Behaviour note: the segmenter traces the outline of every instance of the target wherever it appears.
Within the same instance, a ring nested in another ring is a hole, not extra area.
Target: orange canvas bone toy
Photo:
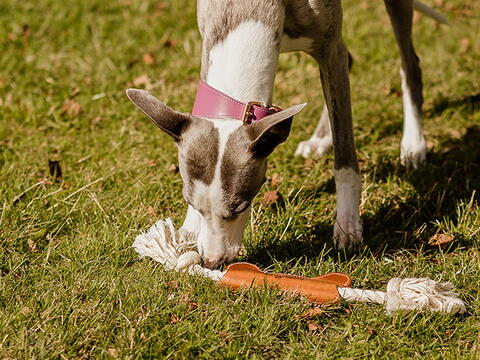
[[[267,285],[276,287],[280,290],[285,291],[303,296],[313,302],[324,304],[335,303],[339,301],[341,297],[338,291],[338,287],[347,287],[351,285],[352,280],[348,275],[340,273],[332,273],[326,274],[313,278],[309,278],[284,274],[262,272],[257,266],[247,263],[235,263],[228,266],[226,272],[218,282],[221,286],[226,286],[233,289],[263,286]]]
[[[168,270],[186,271],[190,274],[204,276],[216,281],[221,285],[235,289],[256,286],[274,286],[281,290],[301,295],[314,302],[322,304],[328,304],[337,302],[341,299],[348,301],[380,303],[385,306],[387,313],[391,313],[397,311],[424,310],[451,313],[462,313],[466,311],[465,304],[454,291],[451,283],[439,283],[427,278],[394,278],[389,280],[386,292],[373,290],[358,289],[350,287],[352,280],[348,275],[340,273],[331,273],[309,278],[283,274],[265,273],[254,265],[247,263],[238,263],[232,264],[224,271],[207,269],[201,266],[201,258],[196,249],[196,240],[193,234],[181,230],[177,231],[174,227],[171,219],[160,220],[148,230],[137,236],[133,246],[140,257],[150,257],[154,260],[159,262]]]

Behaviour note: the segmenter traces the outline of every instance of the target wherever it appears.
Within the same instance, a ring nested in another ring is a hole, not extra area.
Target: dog
[[[187,214],[182,228],[197,235],[198,249],[206,267],[212,268],[231,261],[238,255],[252,200],[264,183],[268,156],[289,134],[293,116],[303,109],[304,104],[295,106],[283,111],[271,106],[274,82],[279,52],[303,51],[311,55],[318,63],[325,104],[318,126],[311,138],[299,144],[296,154],[304,157],[322,155],[332,144],[334,155],[334,175],[337,195],[336,214],[333,236],[337,249],[349,249],[362,245],[362,224],[359,214],[361,183],[353,135],[349,78],[349,53],[341,38],[342,22],[341,0],[199,0],[197,4],[198,24],[202,39],[201,80],[192,114],[180,113],[168,107],[144,90],[127,89],[127,97],[161,129],[173,138],[178,148],[180,173],[183,180],[183,195],[188,204]],[[437,13],[415,0],[383,0],[392,24],[402,61],[400,73],[402,81],[404,124],[400,158],[404,165],[416,167],[426,159],[426,145],[421,126],[422,91],[421,68],[411,40],[413,6],[441,21]]]

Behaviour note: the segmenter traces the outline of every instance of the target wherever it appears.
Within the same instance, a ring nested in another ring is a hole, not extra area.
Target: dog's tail
[[[413,0],[413,5],[414,9],[437,21],[438,22],[444,24],[449,24],[448,19],[442,14],[431,8],[425,4],[418,0]]]

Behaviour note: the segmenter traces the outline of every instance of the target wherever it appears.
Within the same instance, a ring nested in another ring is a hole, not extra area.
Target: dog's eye
[[[239,215],[235,214],[230,214],[232,215],[222,216],[223,221],[224,220],[233,220]]]
[[[234,220],[240,214],[246,210],[250,205],[250,203],[249,201],[245,201],[235,208],[235,210],[231,213],[223,216],[221,217],[225,220]]]
[[[250,202],[248,201],[244,201],[235,209],[235,213],[238,214],[242,213],[244,211],[250,206]]]

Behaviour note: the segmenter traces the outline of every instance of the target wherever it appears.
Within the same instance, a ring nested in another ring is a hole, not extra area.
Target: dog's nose
[[[199,252],[203,262],[204,266],[210,269],[214,269],[220,266],[225,263],[229,263],[235,259],[239,252],[239,247],[231,247],[225,251],[213,253],[204,251],[204,249],[199,246]]]

